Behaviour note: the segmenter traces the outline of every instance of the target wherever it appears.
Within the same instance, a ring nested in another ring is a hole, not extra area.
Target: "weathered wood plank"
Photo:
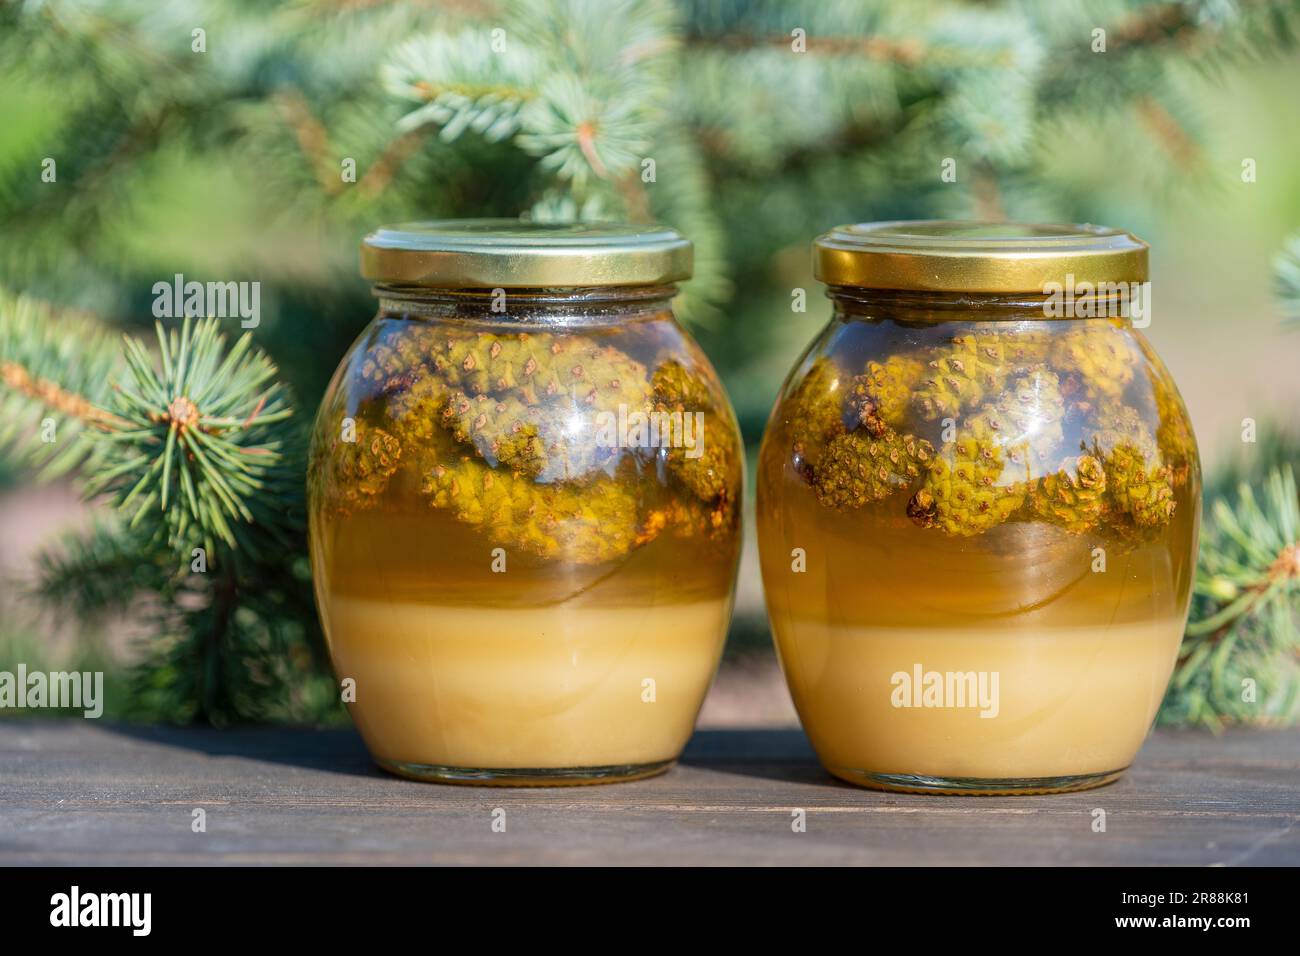
[[[1079,794],[1004,798],[928,797],[879,793],[847,786],[822,773],[799,731],[705,731],[696,735],[681,765],[665,776],[632,784],[565,789],[487,789],[438,786],[399,780],[374,769],[354,732],[268,729],[215,730],[115,727],[94,724],[16,721],[0,724],[0,863],[130,864],[413,863],[715,863],[1184,864],[1300,864],[1300,732],[1238,731],[1218,737],[1192,732],[1156,733],[1126,778],[1111,787]],[[207,833],[190,832],[195,807],[207,812]],[[793,810],[807,814],[807,832],[791,832]],[[506,833],[492,832],[492,812],[505,809]],[[1106,833],[1092,831],[1095,808],[1106,810]]]

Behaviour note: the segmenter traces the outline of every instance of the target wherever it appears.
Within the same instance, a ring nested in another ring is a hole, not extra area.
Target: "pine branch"
[[[87,495],[105,495],[123,515],[41,554],[37,592],[50,605],[84,618],[129,607],[157,631],[135,672],[132,705],[137,716],[173,720],[315,719],[338,713],[315,617],[306,558],[301,431],[275,367],[246,334],[228,348],[215,320],[185,321],[169,332],[157,326],[157,358],[129,336],[116,351],[88,315],[62,316],[40,303],[10,297],[0,301],[0,361],[24,374],[5,374],[5,408],[20,422],[51,411],[64,415],[60,430],[80,423],[74,460]],[[32,444],[20,428],[6,438],[14,446]],[[207,549],[203,562],[191,562],[196,545]]]
[[[159,362],[155,363],[136,339],[125,339],[124,354],[130,373],[114,391],[112,405],[124,423],[101,438],[110,446],[104,467],[88,483],[90,493],[110,492],[133,529],[162,518],[159,530],[169,547],[185,553],[198,544],[214,555],[218,543],[256,559],[265,546],[285,546],[292,538],[294,519],[301,511],[294,431],[287,426],[295,413],[283,388],[273,380],[277,369],[261,351],[254,349],[248,332],[228,350],[215,318],[194,323],[188,318],[169,334],[158,324]]]
[[[513,136],[520,128],[519,114],[524,104],[536,98],[543,68],[531,50],[517,40],[503,52],[495,51],[489,30],[466,29],[455,34],[433,33],[407,42],[395,50],[380,72],[386,89],[395,96],[425,104],[403,118],[398,127],[407,132],[429,122],[440,127],[443,140],[452,141],[468,129],[492,143]]]
[[[1300,322],[1300,233],[1296,233],[1287,239],[1282,249],[1274,259],[1275,291],[1279,307],[1285,319],[1290,322]]]
[[[1292,470],[1275,469],[1264,482],[1262,502],[1248,483],[1240,485],[1235,503],[1217,499],[1203,535],[1192,612],[1174,676],[1159,719],[1164,723],[1201,725],[1216,729],[1227,723],[1292,723],[1300,719],[1300,500]]]
[[[850,57],[909,67],[919,64],[934,54],[953,62],[963,62],[969,65],[979,62],[969,55],[961,56],[961,50],[942,51],[927,47],[915,38],[890,38],[878,36],[809,36],[804,47],[809,52],[838,57]],[[689,41],[693,46],[707,49],[718,48],[734,50],[770,49],[788,52],[792,42],[790,35],[781,35],[761,37],[732,34],[720,37],[692,36]]]
[[[398,171],[409,158],[423,145],[426,135],[424,130],[417,129],[406,133],[390,141],[377,159],[367,170],[358,185],[358,192],[367,200],[372,199],[381,194],[394,179]]]
[[[141,719],[224,724],[239,721],[313,722],[340,718],[342,710],[318,633],[305,564],[295,562],[279,568],[261,567],[257,576],[239,575],[228,568],[213,575],[190,577],[180,581],[167,602],[156,604],[152,629],[158,634],[131,675],[128,715]]]
[[[50,410],[88,425],[105,429],[120,427],[124,424],[124,420],[91,404],[83,396],[49,380],[35,377],[19,361],[3,360],[0,364],[0,382],[17,394],[44,405]]]
[[[1204,156],[1199,143],[1155,96],[1140,96],[1135,102],[1135,108],[1142,121],[1150,130],[1154,138],[1166,152],[1172,164],[1183,169],[1203,166]]]
[[[714,199],[713,185],[698,148],[682,131],[664,132],[655,148],[654,155],[658,172],[657,181],[644,187],[655,219],[672,224],[684,235],[690,236],[694,244],[695,278],[685,285],[677,305],[684,320],[701,326],[717,326],[721,319],[719,304],[728,300],[732,293],[729,236]]]
[[[539,98],[528,106],[521,117],[521,132],[515,141],[522,150],[540,158],[541,167],[562,180],[571,181],[580,188],[590,175],[602,180],[616,179],[634,169],[649,150],[652,139],[652,126],[645,109],[630,98],[604,98],[592,94],[575,75],[562,73],[546,79]]]
[[[537,44],[542,23],[529,30],[524,22],[506,30],[505,47],[498,47],[488,31],[467,29],[455,34],[434,33],[411,41],[396,50],[382,70],[386,88],[394,95],[424,103],[398,123],[403,131],[434,123],[443,141],[453,141],[469,130],[492,143],[512,138],[517,147],[539,158],[544,169],[581,187],[589,175],[606,180],[619,177],[636,164],[648,147],[653,106],[647,102],[653,71],[646,60],[673,48],[672,36],[646,37],[643,22],[633,17],[629,34],[619,36],[619,70],[616,76],[594,76],[574,67],[569,58]],[[562,51],[572,55],[577,36],[599,21],[584,22],[574,17]],[[626,69],[635,64],[644,72],[632,73]],[[516,17],[527,20],[522,7]]]
[[[101,462],[108,449],[89,440],[92,434],[118,427],[122,420],[104,407],[110,384],[121,367],[121,359],[110,337],[89,315],[73,312],[58,314],[47,304],[0,289],[0,446],[14,449],[25,462],[41,469],[46,480]]]
[[[1221,56],[1265,53],[1294,41],[1296,27],[1300,20],[1300,11],[1289,0],[1240,0],[1234,4],[1171,2],[1147,5],[1132,12],[1110,31],[1111,39],[1119,49],[1143,52],[1168,47],[1187,57],[1199,57],[1205,54]]]
[[[127,611],[141,594],[161,595],[175,572],[175,561],[160,561],[139,536],[126,532],[118,522],[100,518],[88,532],[64,535],[58,542],[41,550],[37,556],[35,585],[31,593],[48,607],[83,624],[110,613]]]
[[[298,143],[320,186],[327,195],[334,196],[343,190],[344,184],[335,165],[335,160],[330,148],[328,134],[323,125],[316,118],[301,91],[289,88],[275,96],[275,104],[286,122],[294,132]]]

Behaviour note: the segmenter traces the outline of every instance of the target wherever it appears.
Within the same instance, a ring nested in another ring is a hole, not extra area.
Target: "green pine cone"
[[[525,476],[502,469],[494,469],[476,457],[431,448],[422,457],[423,490],[433,507],[450,510],[458,520],[479,528],[492,543],[548,558],[557,558],[580,564],[598,564],[619,558],[656,536],[662,526],[643,525],[637,483],[628,476],[602,478],[582,483],[539,484]]]
[[[1031,473],[1042,473],[1044,463],[1053,459],[1064,440],[1063,427],[1065,404],[1061,392],[1059,375],[1044,368],[1034,368],[1016,377],[996,400],[983,406],[978,414],[993,433],[1000,448],[1005,449],[1009,460],[1018,465],[1029,463]]]
[[[645,366],[612,345],[600,345],[580,335],[560,335],[547,332],[527,333],[451,331],[422,323],[411,323],[368,348],[359,365],[360,378],[386,391],[415,382],[426,369],[434,372],[448,391],[460,390],[471,396],[511,394],[530,406],[562,394],[586,406],[615,410],[623,403],[630,409],[646,410],[650,399],[650,387]]]
[[[430,330],[421,326],[418,333],[408,330],[386,337],[383,341],[370,345],[360,359],[357,374],[358,380],[367,384],[374,395],[393,394],[410,385],[423,375],[425,359],[429,356],[426,350]]]
[[[827,446],[811,483],[820,503],[838,508],[858,508],[869,502],[881,500],[912,485],[929,466],[934,456],[934,449],[930,442],[909,435],[901,436],[891,430],[879,437],[857,431],[836,436]]]
[[[1074,462],[1072,471],[1065,467],[1040,479],[1033,484],[1029,497],[1030,509],[1034,515],[1063,528],[1071,534],[1080,534],[1095,528],[1102,516],[1105,505],[1106,475],[1102,462],[1092,455],[1081,455]]]
[[[471,445],[490,462],[534,478],[546,470],[550,459],[537,425],[529,418],[536,412],[512,395],[500,399],[484,395],[472,398],[461,390],[450,395],[443,409],[443,423],[457,440]],[[560,452],[564,450],[562,445],[554,445],[553,449]]]
[[[842,395],[838,383],[839,373],[832,361],[826,358],[818,358],[784,404],[783,409],[792,440],[792,451],[797,469],[806,477],[816,468],[828,443],[837,435],[844,432]]]
[[[698,508],[673,505],[644,513],[640,503],[649,489],[631,457],[611,476],[599,470],[618,450],[603,447],[580,429],[571,438],[567,433],[577,419],[585,423],[597,412],[718,411],[707,384],[676,363],[664,363],[653,389],[643,366],[616,349],[577,338],[551,335],[437,334],[422,325],[368,349],[360,361],[360,376],[384,402],[386,423],[360,456],[331,450],[340,501],[363,502],[380,492],[396,468],[404,447],[432,506],[450,510],[458,520],[479,527],[493,544],[590,565],[615,559],[648,542],[667,529],[680,536],[711,534],[735,524],[733,487],[740,469],[726,437],[705,442],[702,456],[688,459],[684,448],[665,449],[669,466],[702,501]]]
[[[490,394],[501,396],[512,393],[528,406],[558,397],[567,397],[585,406],[616,411],[621,404],[632,410],[646,411],[652,395],[644,366],[612,346],[601,346],[579,336],[560,336],[547,333],[502,334],[481,332],[465,335],[454,335],[437,344],[427,361],[449,387],[462,390],[471,395]]]
[[[1049,361],[1055,341],[1055,334],[1045,331],[1026,330],[1022,328],[1004,334],[1006,360],[1011,364],[1021,366],[1030,366],[1041,365]]]
[[[1026,498],[1027,481],[1000,482],[1008,462],[990,420],[983,416],[975,416],[965,424],[954,441],[945,445],[933,459],[919,489],[908,503],[907,514],[921,527],[936,527],[954,536],[970,536],[982,533],[1006,521],[1021,508]]]
[[[730,414],[720,412],[718,403],[707,382],[676,361],[670,360],[659,366],[651,379],[655,398],[654,410],[659,413],[689,415],[704,412],[705,426],[693,437],[704,444],[698,457],[689,457],[685,447],[668,447],[663,450],[669,467],[696,496],[707,502],[730,496],[738,478],[738,462],[729,442]],[[710,439],[709,424],[719,432]]]
[[[460,441],[473,447],[487,461],[548,482],[581,477],[606,464],[617,450],[602,447],[582,431],[570,437],[565,431],[575,419],[586,422],[597,412],[649,412],[651,391],[644,367],[613,347],[593,345],[589,340],[548,334],[438,333],[428,327],[417,327],[391,342],[370,348],[362,361],[363,377],[389,392],[388,415],[400,421],[415,415],[427,422],[438,421]]]
[[[422,371],[409,385],[388,397],[386,408],[390,428],[404,443],[413,448],[433,437],[437,433],[446,432],[446,414],[451,392],[434,376]]]
[[[340,412],[329,430],[329,439],[319,447],[309,470],[310,480],[319,484],[320,498],[330,509],[343,513],[365,509],[375,504],[400,464],[402,448],[398,438],[381,428],[373,427],[362,421],[355,422],[355,441],[344,441],[343,416]]]
[[[1154,396],[1159,420],[1157,428],[1156,439],[1162,462],[1169,467],[1176,488],[1186,484],[1197,455],[1196,441],[1190,426],[1190,418],[1173,382],[1165,377],[1152,379]]]
[[[1114,516],[1120,531],[1125,517],[1138,529],[1143,531],[1164,527],[1172,518],[1175,508],[1173,477],[1169,468],[1164,466],[1147,467],[1147,457],[1132,443],[1124,443],[1113,448],[1104,458],[1106,475],[1108,512]]]
[[[1099,403],[1089,421],[1089,426],[1084,431],[1085,438],[1083,451],[1099,448],[1105,453],[1121,445],[1131,445],[1145,460],[1154,460],[1158,451],[1157,445],[1144,421],[1136,410],[1115,400],[1107,399]]]
[[[975,408],[992,399],[1001,391],[1010,368],[1003,336],[987,334],[957,336],[950,345],[940,350],[930,362],[914,392],[913,405],[926,422],[948,417],[956,418],[964,408]]]
[[[883,364],[873,361],[868,362],[866,372],[854,378],[849,386],[849,403],[856,412],[858,422],[873,435],[881,437],[890,429],[896,430],[904,428],[913,391],[922,379],[926,366],[919,360],[901,355],[892,355]]]
[[[1060,337],[1053,346],[1051,362],[1059,371],[1071,375],[1089,402],[1115,401],[1121,397],[1134,376],[1135,356],[1126,341],[1124,332],[1116,326],[1107,323],[1096,327],[1086,327],[1070,330]]]

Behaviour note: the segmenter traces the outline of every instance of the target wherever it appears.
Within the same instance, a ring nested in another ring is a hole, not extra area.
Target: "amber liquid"
[[[631,778],[665,768],[684,746],[717,665],[729,620],[738,544],[736,520],[706,535],[667,525],[656,535],[653,518],[692,494],[653,452],[639,448],[573,481],[572,488],[616,474],[627,485],[626,513],[617,516],[646,524],[652,538],[606,560],[594,560],[586,540],[567,540],[545,554],[511,538],[517,529],[509,513],[495,523],[473,524],[452,508],[434,506],[425,486],[428,462],[408,454],[382,491],[360,507],[334,507],[319,495],[312,513],[312,548],[319,604],[337,676],[356,683],[351,715],[381,765],[406,775],[455,782],[548,784]],[[694,360],[696,354],[674,324],[660,320],[624,330],[583,329],[584,341],[610,340],[649,369],[668,346]],[[332,400],[354,402],[362,422],[385,423],[387,400],[342,379]],[[708,424],[705,438],[739,450],[733,421],[727,414]],[[390,336],[400,320],[381,320],[377,334]]]
[[[900,789],[994,792],[1063,789],[1105,781],[1130,764],[1153,720],[1173,668],[1188,610],[1199,510],[1199,483],[1195,476],[1178,487],[1172,522],[1140,545],[1117,540],[1102,526],[1079,535],[1024,516],[967,538],[917,526],[903,511],[909,491],[847,512],[828,507],[817,498],[792,454],[792,423],[777,406],[761,454],[757,511],[766,598],[782,666],[802,721],[822,761],[831,772],[854,783]],[[884,360],[903,341],[934,340],[953,331],[852,322],[832,328],[813,353],[836,356],[839,368],[857,369],[868,355]],[[997,707],[982,707],[939,692],[927,702],[913,688],[929,675],[997,678]],[[1078,449],[1077,426],[1066,422],[1064,445]]]

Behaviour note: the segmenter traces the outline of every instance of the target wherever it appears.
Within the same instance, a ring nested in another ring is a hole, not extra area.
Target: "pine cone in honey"
[[[702,448],[668,447],[662,449],[669,467],[698,498],[708,501],[730,496],[739,479],[738,462],[730,440],[732,423],[730,411],[713,394],[707,382],[677,361],[669,360],[658,366],[652,378],[655,412],[661,415],[682,416],[683,427],[689,427],[696,442],[702,443]],[[696,412],[703,413],[704,426],[695,433]]]
[[[410,447],[415,448],[423,441],[428,441],[438,432],[446,432],[446,412],[451,393],[447,387],[433,375],[422,369],[414,381],[388,398],[386,407],[389,429]]]
[[[630,409],[647,410],[652,392],[644,366],[614,346],[598,344],[580,335],[563,335],[546,332],[500,332],[450,331],[414,321],[388,333],[368,347],[358,360],[358,377],[379,392],[390,393],[415,382],[431,371],[448,392],[462,391],[470,396],[511,394],[529,406],[563,394],[582,406],[616,410],[621,403]]]
[[[1131,445],[1146,461],[1154,460],[1158,450],[1157,445],[1141,415],[1134,409],[1115,400],[1107,399],[1099,403],[1084,430],[1083,451],[1099,447],[1103,453],[1121,445]]]
[[[1051,362],[1061,372],[1070,376],[1072,381],[1088,401],[1119,400],[1134,376],[1135,356],[1121,329],[1109,323],[1098,325],[1072,329],[1058,338],[1053,347]]]
[[[967,334],[956,337],[950,345],[942,348],[928,364],[914,392],[913,404],[919,415],[927,422],[948,417],[956,418],[963,408],[975,408],[996,397],[1003,387],[1010,367],[1006,356],[1005,337],[993,334]]]
[[[1026,494],[1026,480],[1003,481],[1008,460],[988,420],[976,415],[960,429],[955,440],[942,447],[933,459],[920,487],[908,503],[907,512],[914,522],[923,527],[936,527],[951,535],[960,536],[977,535],[1005,522],[1024,505]]]
[[[359,382],[364,382],[371,397],[393,394],[410,385],[424,374],[424,360],[428,357],[429,329],[422,326],[417,329],[405,329],[389,332],[377,341],[370,344],[357,360],[356,377]]]
[[[901,436],[889,429],[878,438],[863,430],[838,435],[829,443],[819,465],[814,471],[812,485],[821,504],[843,509],[860,507],[869,502],[881,500],[912,485],[933,460],[934,449],[930,442],[909,435]]]
[[[534,478],[544,472],[551,461],[535,420],[535,409],[525,405],[513,395],[498,398],[482,395],[472,398],[462,391],[456,391],[448,397],[442,412],[443,423],[457,440],[474,446],[489,462]],[[563,444],[552,444],[552,450],[563,454],[566,450]]]
[[[733,530],[738,519],[733,500],[729,497],[721,497],[709,503],[693,497],[675,497],[666,502],[662,507],[652,510],[643,524],[642,535],[652,535],[663,529],[669,530],[675,537],[682,538],[697,537],[718,542],[727,541],[725,533]]]
[[[839,373],[832,361],[823,357],[814,361],[807,374],[798,384],[782,407],[792,440],[792,451],[795,468],[806,477],[819,461],[829,441],[844,431],[843,414],[843,396],[839,388]]]
[[[426,328],[411,330],[402,341],[405,352],[421,354],[415,370],[393,375],[397,353],[387,345],[367,351],[362,367],[376,366],[386,381],[403,383],[388,399],[389,417],[404,421],[415,415],[430,423],[436,421],[489,462],[547,482],[578,478],[605,466],[620,451],[597,442],[596,415],[649,412],[651,389],[644,367],[611,346],[597,346],[581,338],[538,334],[452,333],[435,336]]]
[[[1152,377],[1153,392],[1159,420],[1156,436],[1157,445],[1163,463],[1169,467],[1175,487],[1180,487],[1186,484],[1197,456],[1196,441],[1191,429],[1188,413],[1172,381],[1165,376]]]
[[[1063,442],[1063,421],[1065,413],[1065,404],[1061,392],[1059,375],[1043,367],[1037,367],[1017,376],[995,400],[984,405],[978,414],[1000,447],[1006,450],[1009,460],[1016,464],[1029,464],[1031,473],[1041,475],[1045,463],[1052,459]]]
[[[343,420],[344,416],[340,413],[313,457],[308,478],[320,489],[320,499],[332,510],[344,513],[367,508],[375,504],[400,464],[402,449],[399,439],[383,429],[358,420],[353,427],[354,441],[344,441]]]
[[[583,482],[539,484],[522,475],[492,467],[472,455],[431,451],[422,461],[422,489],[433,507],[449,510],[460,521],[479,528],[494,545],[518,549],[543,557],[590,565],[617,559],[656,537],[661,527],[650,527],[642,521],[638,483],[629,476],[603,477]]]
[[[1055,334],[1046,330],[1018,328],[1001,334],[1004,343],[1006,360],[1011,364],[1024,367],[1039,365],[1049,362],[1055,340]]]
[[[1147,459],[1135,445],[1125,442],[1111,449],[1104,459],[1107,487],[1106,497],[1108,517],[1117,525],[1116,530],[1122,532],[1124,519],[1129,519],[1138,530],[1156,529],[1168,524],[1175,510],[1174,482],[1171,470],[1165,466],[1148,466]]]
[[[682,537],[733,529],[736,518],[732,489],[740,467],[725,434],[705,443],[700,458],[686,458],[684,447],[663,449],[670,467],[701,500],[698,505],[645,509],[642,503],[658,486],[644,478],[630,455],[611,476],[601,469],[620,449],[604,447],[594,438],[595,414],[718,411],[706,384],[675,363],[665,363],[654,390],[643,366],[614,348],[575,337],[539,334],[438,333],[419,325],[368,349],[360,360],[363,380],[385,399],[385,428],[378,430],[373,454],[338,458],[352,496],[377,495],[396,468],[403,449],[431,504],[480,529],[493,544],[585,565],[618,559],[668,530]]]
[[[446,385],[471,395],[490,394],[499,396],[513,394],[529,406],[559,396],[568,397],[583,406],[616,411],[621,404],[632,410],[646,411],[652,395],[645,367],[613,346],[598,345],[580,336],[564,336],[547,333],[519,333],[507,334],[482,332],[446,335],[426,360]]]
[[[849,387],[849,403],[856,413],[858,422],[876,437],[882,437],[888,429],[898,430],[904,428],[913,391],[922,379],[926,366],[919,360],[903,355],[892,355],[883,363],[869,361],[865,373],[854,378]]]
[[[1032,485],[1029,498],[1030,508],[1034,515],[1063,528],[1071,534],[1081,534],[1097,526],[1105,507],[1106,473],[1102,462],[1093,455],[1081,455],[1073,463],[1073,469],[1065,467],[1040,479]]]

